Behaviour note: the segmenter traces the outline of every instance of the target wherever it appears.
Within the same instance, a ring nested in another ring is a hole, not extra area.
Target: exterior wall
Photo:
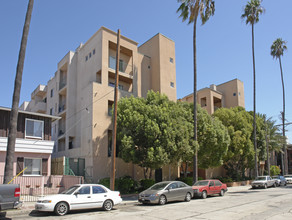
[[[49,113],[51,108],[57,109],[52,113],[61,117],[60,121],[52,124],[53,128],[52,136],[56,142],[53,157],[56,158],[65,156],[71,158],[81,158],[85,159],[85,171],[87,176],[91,176],[94,182],[110,175],[111,159],[108,155],[108,131],[112,129],[112,118],[108,113],[110,105],[114,100],[114,89],[112,85],[115,75],[115,69],[109,66],[110,56],[115,57],[116,51],[117,34],[109,29],[102,27],[84,44],[80,44],[75,52],[70,51],[58,64],[58,68],[53,78],[48,82],[47,89],[47,113]],[[167,95],[171,100],[176,101],[175,50],[174,42],[160,34],[158,34],[138,48],[138,43],[121,35],[120,43],[121,49],[120,54],[120,58],[123,62],[124,70],[119,72],[119,98],[132,96],[146,97],[148,90],[154,90]],[[142,168],[132,164],[123,162],[120,158],[117,158],[116,165],[116,177],[130,175],[137,179],[144,178],[144,174]],[[60,112],[60,98],[66,99],[66,109]],[[177,169],[171,169],[171,176],[168,171],[166,172],[167,178],[177,176]],[[66,86],[59,88],[60,82],[64,73],[66,74]],[[54,97],[50,96],[52,88],[54,91]],[[170,82],[174,83],[173,89],[170,85]],[[64,129],[65,132],[59,132]],[[171,56],[172,62],[169,61]]]

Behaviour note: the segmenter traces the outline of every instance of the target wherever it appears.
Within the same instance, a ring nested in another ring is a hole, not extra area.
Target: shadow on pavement
[[[0,212],[0,220],[11,220],[11,218],[6,218],[6,212]]]

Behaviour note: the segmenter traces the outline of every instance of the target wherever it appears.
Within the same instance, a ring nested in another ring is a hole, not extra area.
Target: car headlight
[[[159,196],[158,192],[157,194],[151,194],[150,197],[155,197]]]
[[[43,200],[42,203],[51,203],[53,201],[51,200]]]

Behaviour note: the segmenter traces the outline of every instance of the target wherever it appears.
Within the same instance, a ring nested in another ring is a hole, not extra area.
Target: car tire
[[[264,189],[267,189],[267,184],[265,184],[264,187]]]
[[[112,210],[113,206],[113,202],[110,200],[106,200],[103,204],[103,208],[105,211],[109,211]]]
[[[254,186],[252,186],[252,189],[256,189],[256,187]]]
[[[220,196],[224,196],[225,192],[222,188],[219,194]]]
[[[68,213],[69,209],[69,207],[67,203],[65,202],[59,202],[55,207],[54,211],[56,215],[61,216],[62,216]]]
[[[203,190],[201,198],[204,199],[208,198],[207,197],[207,193],[208,192],[204,191]]]
[[[192,197],[191,193],[188,192],[186,195],[185,200],[186,202],[190,202]]]
[[[159,198],[158,204],[161,205],[165,205],[167,201],[166,196],[165,195],[161,195]]]
[[[276,188],[277,186],[276,182],[275,184],[274,182],[273,187]]]

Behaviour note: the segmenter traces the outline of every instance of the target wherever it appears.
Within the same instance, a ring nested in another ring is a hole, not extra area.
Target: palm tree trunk
[[[283,138],[284,142],[283,143],[284,159],[283,170],[284,168],[284,175],[288,174],[288,168],[287,151],[286,146],[285,129],[285,92],[284,83],[282,67],[281,61],[281,57],[279,55],[279,61],[281,73],[281,77],[283,93],[283,105],[282,120]]]
[[[6,155],[6,159],[4,175],[4,184],[7,184],[13,177],[13,166],[15,149],[16,135],[17,130],[18,108],[19,104],[20,94],[22,79],[23,68],[24,64],[26,48],[31,18],[34,0],[29,0],[23,31],[18,61],[15,80],[14,90],[12,103],[12,107],[10,117],[9,131],[8,138],[8,142]]]
[[[253,118],[253,134],[254,142],[255,160],[255,177],[259,176],[258,175],[258,171],[257,156],[257,149],[256,132],[256,79],[255,66],[255,62],[254,45],[254,24],[252,24],[252,46],[253,64]]]
[[[196,53],[196,28],[197,18],[194,19],[193,34],[193,43],[194,65],[194,90],[193,94],[194,110],[194,140],[196,143],[197,139],[197,72]],[[197,182],[198,178],[198,168],[197,155],[198,157],[197,147],[195,150],[195,154],[193,160],[193,181],[194,183]]]

